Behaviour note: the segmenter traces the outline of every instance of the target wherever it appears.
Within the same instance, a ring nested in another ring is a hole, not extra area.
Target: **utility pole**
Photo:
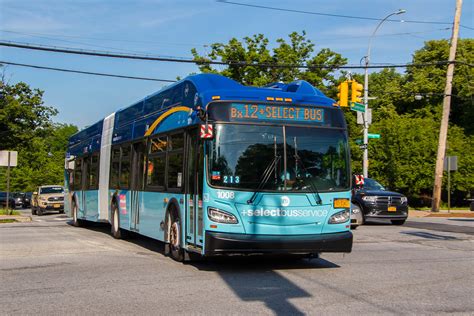
[[[444,93],[442,117],[439,136],[439,140],[435,172],[432,205],[432,212],[439,212],[440,204],[444,162],[446,150],[446,144],[448,128],[450,109],[453,76],[454,70],[457,45],[460,20],[462,3],[462,0],[457,0],[456,3],[454,22],[449,55],[449,62],[447,70],[445,90]]]

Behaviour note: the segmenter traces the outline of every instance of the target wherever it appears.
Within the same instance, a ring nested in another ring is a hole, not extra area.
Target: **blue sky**
[[[306,30],[308,38],[316,44],[316,49],[329,48],[348,58],[350,64],[357,64],[366,53],[369,37],[378,21],[347,19],[267,10],[226,4],[210,0],[187,0],[175,1],[153,0],[117,1],[69,0],[0,0],[0,38],[4,40],[79,48],[170,56],[191,57],[190,51],[193,47],[202,53],[206,52],[206,45],[217,42],[226,42],[233,37],[240,39],[260,32],[268,37],[272,46],[278,38],[286,38],[290,32]],[[4,70],[9,83],[23,81],[44,91],[45,104],[53,106],[60,111],[55,121],[75,124],[82,128],[114,111],[158,90],[165,85],[161,83],[89,76],[9,66]],[[318,0],[268,1],[234,0],[238,2],[309,11],[380,18],[401,8],[408,11],[397,19],[453,22],[455,0],[405,0],[391,1],[361,0],[357,1],[337,0],[326,1]],[[0,47],[0,60],[37,65],[167,79],[174,79],[199,70],[194,65],[145,61],[122,60],[59,54]],[[417,24],[393,22],[385,22],[372,43],[372,63],[402,63],[411,61],[412,53],[423,46],[425,40],[449,38],[452,31],[444,29],[450,25]],[[461,23],[473,28],[473,0],[464,0]],[[473,38],[474,31],[466,28],[460,28],[461,38]],[[414,33],[402,35],[393,33]]]

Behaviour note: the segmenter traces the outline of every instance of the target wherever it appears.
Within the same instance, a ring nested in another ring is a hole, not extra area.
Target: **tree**
[[[432,108],[442,104],[443,100],[447,65],[444,64],[440,65],[430,65],[422,67],[412,67],[408,68],[401,89],[403,93],[397,105],[397,109],[401,112],[411,112],[420,108]],[[451,108],[450,123],[463,127],[468,135],[474,134],[474,126],[472,123],[474,120],[474,69],[472,65],[474,62],[474,39],[459,39],[458,46],[457,63],[455,67],[451,104]],[[449,50],[449,44],[447,40],[434,40],[425,42],[424,47],[414,53],[413,59],[413,63],[432,63],[438,61],[444,61],[448,60]],[[423,98],[417,101],[413,99],[416,94],[420,94]]]
[[[11,177],[11,191],[32,191],[36,186],[46,184],[63,184],[64,157],[67,146],[68,138],[78,130],[76,126],[64,124],[56,124],[51,120],[57,113],[56,109],[44,105],[42,100],[43,92],[37,89],[32,89],[25,83],[21,82],[14,85],[9,85],[2,81],[1,85],[0,112],[0,150],[18,150],[18,167],[12,168]],[[5,190],[6,185],[5,176],[5,168],[0,168],[0,190]]]
[[[278,46],[271,51],[268,47],[269,40],[261,34],[245,37],[242,42],[233,37],[227,44],[219,43],[210,44],[211,52],[204,56],[198,55],[196,48],[191,51],[201,72],[221,74],[246,85],[262,86],[274,82],[289,82],[300,79],[306,80],[323,91],[331,88],[337,80],[334,74],[338,67],[347,63],[345,58],[327,48],[320,50],[317,54],[313,54],[315,45],[309,40],[305,38],[306,34],[303,30],[301,34],[294,32],[289,35],[289,42],[283,39],[277,39]],[[208,62],[217,60],[230,63],[222,70],[214,69]],[[301,65],[315,66],[314,68],[285,67],[269,67],[268,64]],[[328,70],[315,67],[322,64],[329,65]],[[241,65],[236,62],[245,62],[251,64],[264,64],[262,65]]]

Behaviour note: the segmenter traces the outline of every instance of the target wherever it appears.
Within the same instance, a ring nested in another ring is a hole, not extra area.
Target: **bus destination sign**
[[[324,123],[324,109],[318,108],[299,107],[293,106],[274,105],[262,104],[257,104],[231,103],[229,109],[229,118],[232,120],[282,120],[302,122],[313,122]]]

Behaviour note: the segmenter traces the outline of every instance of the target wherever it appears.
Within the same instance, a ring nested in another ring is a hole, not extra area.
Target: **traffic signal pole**
[[[439,212],[441,197],[441,193],[444,161],[446,152],[446,144],[449,120],[452,85],[457,45],[460,20],[462,3],[462,0],[457,0],[456,5],[453,30],[451,40],[451,45],[449,55],[449,61],[446,78],[446,82],[444,94],[442,117],[440,129],[439,138],[437,157],[435,171],[432,205],[432,212]]]

